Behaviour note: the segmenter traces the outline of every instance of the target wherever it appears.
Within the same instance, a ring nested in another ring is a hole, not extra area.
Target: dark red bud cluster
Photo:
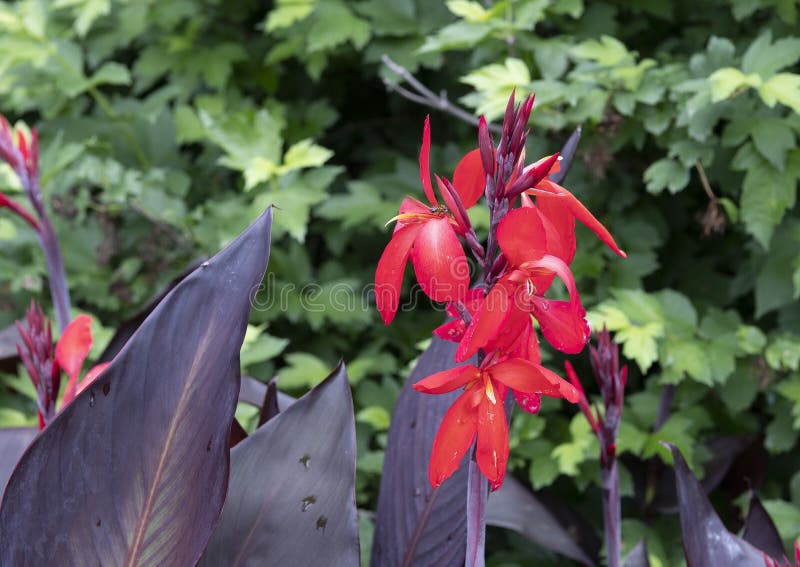
[[[56,403],[60,387],[61,371],[55,357],[53,346],[51,323],[46,320],[40,307],[33,302],[26,314],[26,327],[17,321],[16,325],[25,349],[18,344],[17,351],[37,390],[37,401],[39,408],[40,428],[45,425],[56,416]]]

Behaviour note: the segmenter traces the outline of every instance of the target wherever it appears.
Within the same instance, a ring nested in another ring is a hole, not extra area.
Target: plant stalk
[[[619,478],[616,458],[612,455],[606,463],[601,464],[602,495],[604,518],[604,526],[608,567],[621,567],[621,509],[619,489]]]

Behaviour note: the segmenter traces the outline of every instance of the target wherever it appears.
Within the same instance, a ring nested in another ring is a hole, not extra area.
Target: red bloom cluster
[[[436,394],[465,389],[445,415],[434,443],[428,477],[435,488],[452,474],[477,438],[475,459],[494,490],[502,484],[508,457],[508,431],[504,400],[510,390],[524,411],[537,413],[541,395],[563,398],[573,403],[579,401],[579,392],[568,382],[541,365],[535,322],[550,345],[565,353],[579,353],[589,339],[589,327],[569,265],[576,251],[575,219],[588,226],[613,252],[626,257],[607,230],[572,194],[548,177],[560,171],[558,153],[525,167],[525,141],[533,97],[529,97],[517,108],[511,95],[497,148],[483,117],[479,127],[479,147],[465,155],[454,172],[453,182],[435,177],[443,205],[435,198],[429,168],[430,132],[426,117],[420,160],[421,181],[429,206],[409,197],[403,201],[392,238],[379,261],[376,272],[376,302],[384,322],[389,325],[398,310],[403,273],[410,255],[418,284],[431,299],[448,303],[447,312],[453,319],[433,331],[442,339],[458,342],[456,361],[461,363],[477,355],[477,361],[434,374],[413,385],[422,393]],[[490,214],[490,229],[485,247],[479,243],[466,211],[484,194]],[[466,256],[459,237],[463,238],[483,272],[480,285],[471,289]],[[544,297],[556,277],[563,281],[570,299],[558,300]]]
[[[23,344],[17,344],[17,351],[36,389],[40,429],[44,428],[56,415],[56,403],[61,381],[62,369],[67,375],[68,379],[62,402],[62,409],[99,376],[109,363],[98,364],[91,368],[79,383],[80,371],[93,343],[93,339],[90,328],[92,320],[89,315],[79,315],[66,328],[53,350],[51,323],[45,319],[40,307],[32,303],[26,314],[26,326],[17,321],[17,328]]]

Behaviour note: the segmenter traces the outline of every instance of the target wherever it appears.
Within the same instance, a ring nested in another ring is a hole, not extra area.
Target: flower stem
[[[602,493],[607,561],[609,567],[619,567],[621,550],[621,509],[619,489],[619,478],[616,458],[612,456],[607,462],[601,465],[601,473]]]
[[[70,321],[70,299],[63,259],[55,231],[43,201],[37,168],[33,176],[24,171],[16,171],[31,203],[39,218],[38,229],[39,242],[44,254],[48,272],[50,291],[59,332],[63,332]]]
[[[488,482],[481,472],[476,461],[473,457],[468,463],[467,504],[467,541],[465,567],[485,567],[485,544],[486,510],[488,498]]]
[[[57,325],[60,332],[63,332],[70,321],[70,299],[63,260],[56,235],[49,217],[46,214],[40,218],[39,243],[44,253],[49,277],[50,292],[53,303]]]

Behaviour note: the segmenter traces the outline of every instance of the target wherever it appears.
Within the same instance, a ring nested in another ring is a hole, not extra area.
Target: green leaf
[[[277,29],[289,27],[296,22],[304,19],[310,15],[314,9],[315,4],[315,0],[277,0],[275,7],[269,13],[264,27],[266,32],[271,32]]]
[[[323,147],[313,143],[311,139],[304,139],[290,147],[285,154],[283,160],[283,164],[277,171],[282,175],[297,169],[320,166],[333,156],[333,152]]]
[[[656,194],[667,188],[673,194],[682,190],[689,183],[689,171],[674,159],[664,158],[651,164],[644,173],[644,179],[647,185],[648,192]]]
[[[790,334],[784,334],[776,337],[771,341],[765,352],[766,361],[770,368],[777,370],[788,370],[797,371],[800,367],[800,337]]]
[[[766,428],[765,446],[771,453],[781,453],[791,450],[797,442],[800,431],[793,426],[793,419],[791,413],[791,403],[781,400],[776,406],[773,419]]]
[[[647,371],[650,367],[658,358],[658,346],[657,339],[663,337],[664,333],[664,329],[662,324],[657,322],[651,322],[641,326],[630,326],[617,332],[615,336],[615,340],[623,345],[623,355],[626,357],[635,361],[643,373]]]
[[[728,67],[717,70],[709,76],[709,80],[711,89],[711,98],[712,102],[718,102],[728,99],[738,90],[743,87],[752,87],[757,88],[762,85],[762,80],[760,76],[756,74],[752,74],[746,75],[736,68]]]
[[[370,36],[370,27],[368,23],[355,15],[345,3],[338,0],[319,0],[319,4],[315,12],[314,22],[309,31],[307,47],[310,53],[329,50],[349,41],[357,49],[363,48]]]
[[[610,67],[624,62],[628,63],[632,62],[633,58],[623,43],[613,37],[606,35],[602,35],[599,41],[594,39],[585,41],[572,48],[570,52],[573,56],[579,59],[584,59],[595,61],[601,65]]]
[[[800,429],[800,377],[795,376],[794,378],[782,381],[776,386],[775,390],[793,403],[792,414],[794,418],[793,428]]]
[[[773,245],[770,249],[766,261],[759,272],[755,282],[755,312],[757,319],[769,312],[781,308],[795,301],[795,287],[793,281],[794,265],[800,246],[800,222],[784,222],[776,231],[772,239]]]
[[[754,122],[750,133],[754,144],[759,153],[769,161],[779,170],[784,170],[787,152],[795,146],[795,135],[791,127],[783,120],[775,118],[760,118]]]
[[[281,354],[289,343],[289,339],[278,338],[264,332],[262,328],[256,327],[252,325],[248,325],[240,356],[241,364],[244,367],[260,363],[272,359]]]
[[[569,476],[578,476],[578,465],[588,458],[597,454],[598,448],[597,440],[588,422],[583,414],[577,413],[572,419],[569,427],[572,438],[570,442],[559,445],[554,448],[552,454],[558,466],[560,472]]]
[[[476,107],[476,113],[485,115],[488,121],[503,115],[510,93],[517,88],[517,96],[521,95],[530,88],[529,84],[531,79],[527,65],[522,60],[514,58],[507,58],[503,64],[491,64],[480,68],[463,77],[461,81],[474,87],[478,92],[478,97],[461,99],[467,103]]]
[[[742,70],[746,73],[756,73],[766,79],[785,67],[791,66],[800,59],[800,38],[792,37],[782,38],[772,44],[772,32],[768,29],[758,37],[750,46],[745,53],[742,60]]]
[[[479,2],[467,0],[448,0],[446,3],[447,8],[455,15],[469,22],[484,22],[490,20],[497,7],[491,10],[485,9]],[[505,2],[500,2],[501,8],[504,8]]]
[[[286,355],[287,366],[283,368],[278,372],[279,382],[282,388],[291,389],[300,389],[311,388],[317,385],[328,375],[330,368],[328,364],[314,355],[309,353],[301,352],[297,352]]]
[[[370,406],[359,411],[356,416],[357,421],[369,424],[371,426],[378,431],[385,431],[389,428],[391,417],[388,411],[383,406]]]
[[[787,73],[780,73],[767,80],[758,90],[759,94],[766,105],[773,108],[777,102],[789,107],[797,113],[800,113],[800,75]]]
[[[741,217],[748,232],[754,236],[765,249],[769,249],[769,243],[775,228],[781,220],[786,210],[794,206],[796,198],[797,180],[800,175],[800,150],[794,148],[788,152],[784,170],[780,171],[768,162],[751,151],[750,153],[754,158],[747,170],[743,181],[741,203]],[[744,146],[742,150],[746,150],[748,146]]]
[[[737,340],[739,348],[746,354],[760,354],[763,349],[766,345],[767,339],[764,333],[757,327],[749,325],[741,325],[737,330]]]
[[[678,384],[686,374],[696,381],[711,387],[715,377],[712,376],[709,358],[703,346],[694,341],[667,340],[664,345],[660,359],[662,364],[664,383]]]
[[[751,406],[759,391],[759,379],[754,374],[749,364],[740,364],[729,377],[724,387],[718,388],[715,390],[727,407],[731,415],[736,415],[744,411]]]
[[[473,23],[462,20],[446,26],[438,31],[435,35],[426,36],[424,43],[417,52],[423,54],[471,47],[478,43],[491,33],[492,27],[487,23]]]
[[[386,221],[397,213],[397,203],[383,199],[373,184],[362,181],[353,181],[347,184],[347,194],[333,194],[315,211],[323,218],[339,221],[343,228],[352,228],[369,224],[383,230]],[[352,376],[352,368],[348,368],[348,373]]]

